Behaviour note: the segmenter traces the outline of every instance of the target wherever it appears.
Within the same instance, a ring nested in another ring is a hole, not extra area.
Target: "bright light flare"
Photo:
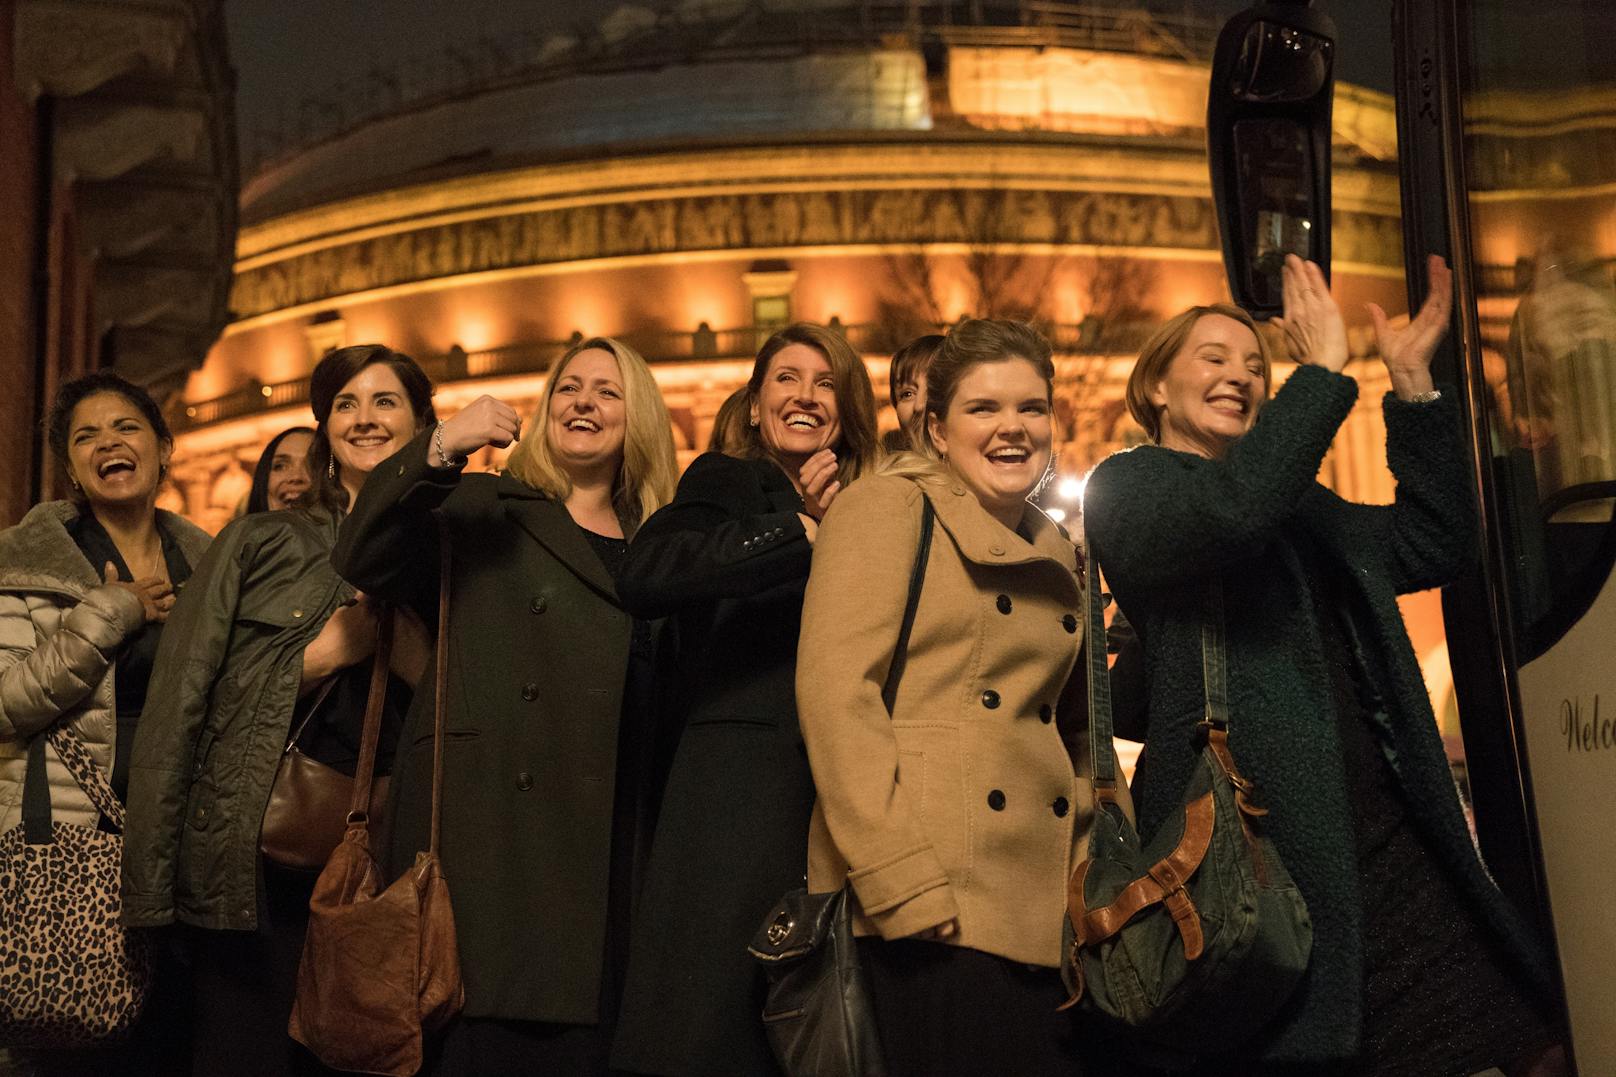
[[[1086,486],[1086,478],[1067,477],[1060,480],[1056,489],[1056,494],[1061,500],[1074,503],[1081,502]]]
[[[1046,510],[1046,515],[1052,520],[1057,523],[1063,523],[1067,517],[1067,513],[1064,509],[1057,507],[1052,507]]]

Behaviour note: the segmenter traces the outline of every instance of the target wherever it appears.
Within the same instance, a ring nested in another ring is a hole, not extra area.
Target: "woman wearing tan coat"
[[[931,369],[922,448],[849,487],[827,514],[816,542],[798,653],[797,700],[818,797],[809,837],[809,891],[822,892],[853,885],[861,957],[869,973],[882,1045],[891,1075],[1078,1073],[1071,1025],[1056,1010],[1065,997],[1059,977],[1064,891],[1092,806],[1083,760],[1081,695],[1082,579],[1076,549],[1056,525],[1026,501],[1049,466],[1052,434],[1050,345],[1028,325],[976,319],[953,330]],[[881,691],[892,663],[922,529],[923,499],[935,510],[935,523],[903,671],[889,716]]]

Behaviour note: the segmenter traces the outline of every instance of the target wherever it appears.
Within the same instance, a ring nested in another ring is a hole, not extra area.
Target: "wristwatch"
[[[1414,395],[1409,400],[1410,403],[1419,404],[1427,404],[1432,403],[1440,399],[1442,395],[1441,391],[1437,389],[1432,389]]]

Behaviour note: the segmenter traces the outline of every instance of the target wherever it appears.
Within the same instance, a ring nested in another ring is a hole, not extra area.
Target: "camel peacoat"
[[[831,891],[850,879],[858,904],[855,932],[897,939],[957,919],[959,931],[945,941],[1039,967],[1059,965],[1066,880],[1083,853],[1092,809],[1082,664],[1083,596],[1076,548],[1052,521],[1029,505],[1019,534],[990,516],[962,485],[941,473],[916,479],[885,474],[859,480],[838,497],[819,530],[805,604],[796,678],[798,708],[818,796],[809,834],[809,891]],[[881,696],[899,633],[921,528],[921,497],[930,498],[937,517],[906,659],[890,717]]]

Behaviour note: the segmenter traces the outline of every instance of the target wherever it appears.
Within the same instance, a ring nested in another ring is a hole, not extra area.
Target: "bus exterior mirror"
[[[1334,32],[1332,20],[1304,4],[1259,3],[1229,20],[1220,34],[1213,61],[1207,115],[1208,161],[1226,271],[1234,301],[1260,319],[1278,314],[1282,310],[1280,272],[1286,253],[1317,262],[1328,278],[1330,270],[1330,167]]]

